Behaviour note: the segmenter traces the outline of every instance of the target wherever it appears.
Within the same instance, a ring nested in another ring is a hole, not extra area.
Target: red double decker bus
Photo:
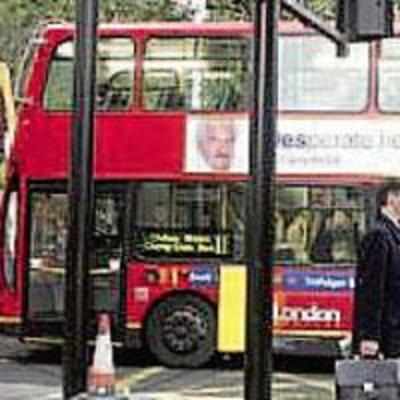
[[[252,27],[244,23],[156,23],[128,25],[104,25],[99,28],[94,155],[95,205],[91,243],[89,332],[93,332],[96,312],[108,311],[112,317],[113,340],[127,347],[147,346],[160,362],[170,366],[196,367],[208,361],[215,352],[234,353],[244,349],[246,283],[245,260],[245,199],[248,174],[249,111],[248,106]],[[274,284],[275,351],[292,354],[338,355],[345,351],[351,340],[353,279],[356,257],[355,232],[363,232],[371,215],[373,189],[386,177],[399,175],[395,157],[399,141],[395,119],[400,103],[391,93],[400,78],[394,67],[396,60],[389,48],[395,47],[396,38],[378,43],[352,45],[349,59],[336,59],[333,43],[293,23],[283,26],[280,42],[280,107],[282,111],[277,142],[278,174]],[[6,190],[2,200],[0,247],[0,322],[2,330],[20,335],[27,342],[61,342],[64,315],[65,261],[73,70],[73,26],[61,24],[44,27],[28,49],[17,84],[17,125],[7,164]]]

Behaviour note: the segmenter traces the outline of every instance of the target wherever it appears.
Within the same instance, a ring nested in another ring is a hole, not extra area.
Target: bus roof
[[[152,21],[150,22],[120,23],[103,23],[99,24],[99,31],[104,34],[113,33],[137,33],[141,32],[145,34],[150,32],[151,34],[158,33],[165,34],[172,33],[177,35],[191,33],[195,35],[207,33],[214,34],[220,34],[225,32],[229,32],[233,34],[251,34],[254,25],[250,22],[240,21],[218,22],[203,22],[199,23],[191,22],[178,22]],[[289,21],[284,20],[279,22],[279,29],[284,33],[302,33],[313,34],[317,33],[315,29],[300,22],[291,20]],[[55,31],[68,33],[74,30],[75,25],[71,23],[63,23],[57,22],[44,25],[44,32],[51,32]],[[328,26],[334,27],[334,22],[327,22]]]
[[[251,22],[240,21],[218,22],[193,22],[185,21],[181,22],[153,21],[148,22],[131,22],[99,23],[99,31],[104,34],[111,33],[118,33],[122,32],[127,33],[153,33],[157,32],[166,34],[168,33],[181,34],[190,32],[195,35],[204,33],[217,34],[228,31],[234,34],[248,34],[252,32],[253,26]],[[280,31],[284,33],[309,33],[307,34],[318,33],[315,29],[296,20],[280,20],[279,25]],[[68,22],[50,22],[44,26],[42,32],[55,32],[53,31],[68,33],[74,30],[75,24]],[[394,23],[394,32],[397,36],[400,31],[400,22]],[[334,29],[335,21],[326,21],[327,25]]]
[[[252,28],[252,24],[247,22],[208,22],[204,23],[182,22],[140,22],[138,23],[105,23],[99,25],[99,31],[102,33],[106,33],[110,32],[115,33],[122,31],[126,33],[143,32],[164,32],[185,33],[190,32],[196,34],[202,34],[205,32],[215,33],[228,31],[234,33],[249,33]],[[44,27],[44,32],[59,31],[70,32],[74,30],[75,25],[71,23],[50,23]]]

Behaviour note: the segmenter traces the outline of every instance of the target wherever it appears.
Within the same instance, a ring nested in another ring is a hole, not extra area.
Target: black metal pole
[[[253,54],[254,76],[253,101],[253,114],[250,136],[250,168],[251,180],[247,206],[246,252],[248,261],[247,317],[245,367],[245,400],[271,400],[271,395],[273,366],[272,359],[273,290],[272,286],[273,270],[273,253],[275,233],[274,215],[275,203],[275,151],[278,102],[278,36],[279,0],[257,0],[255,6],[255,28]]]
[[[93,181],[92,177],[93,155],[94,102],[97,17],[98,4],[96,0],[76,0],[76,27],[74,77],[74,95],[73,102],[74,108],[71,143],[71,154],[69,190],[69,229],[67,249],[65,313],[65,341],[63,355],[63,387],[64,399],[69,399],[78,394],[86,391],[87,365],[87,340],[86,329],[89,313],[88,295],[89,283],[89,243],[92,223],[91,219],[93,204]]]

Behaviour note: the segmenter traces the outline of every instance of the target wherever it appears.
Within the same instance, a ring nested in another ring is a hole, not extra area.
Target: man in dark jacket
[[[384,185],[377,195],[378,216],[375,226],[364,237],[361,244],[359,266],[357,277],[357,313],[358,335],[360,341],[359,350],[362,356],[373,357],[381,353],[388,357],[400,357],[400,223],[400,183],[393,182]]]

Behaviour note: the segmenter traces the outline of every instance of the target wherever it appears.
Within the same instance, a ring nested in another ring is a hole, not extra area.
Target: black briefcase
[[[338,360],[335,365],[336,393],[336,400],[400,400],[400,361],[396,359],[347,359],[345,360]]]

